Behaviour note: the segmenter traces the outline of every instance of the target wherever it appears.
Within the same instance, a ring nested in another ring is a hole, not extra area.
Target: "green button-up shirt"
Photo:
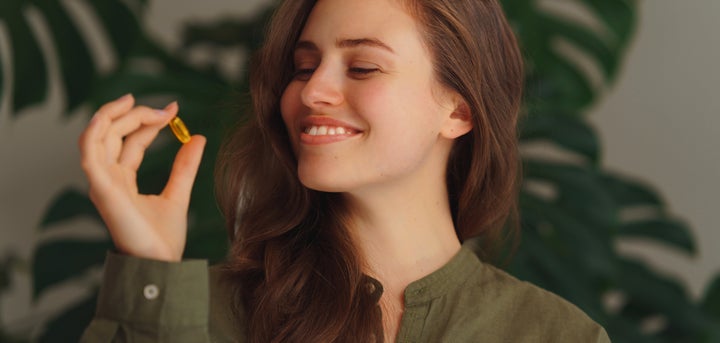
[[[610,342],[605,330],[576,307],[558,296],[515,278],[492,266],[481,262],[471,250],[464,247],[446,265],[425,277],[410,284],[405,291],[405,307],[397,338],[397,342],[583,342],[603,343]],[[99,297],[96,315],[83,335],[81,342],[246,342],[244,313],[233,314],[229,308],[232,301],[231,288],[221,280],[219,267],[207,268],[206,261],[196,260],[173,263],[149,260],[109,253],[106,260],[104,278]]]

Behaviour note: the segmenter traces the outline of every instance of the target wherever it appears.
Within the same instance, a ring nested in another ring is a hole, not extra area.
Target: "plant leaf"
[[[562,111],[568,113],[578,113],[594,101],[595,94],[587,77],[572,62],[552,51],[545,51],[546,62],[542,63],[537,62],[528,68],[528,83],[526,87],[528,98],[533,109],[543,111]]]
[[[61,342],[79,342],[82,334],[84,330],[90,322],[94,315],[96,306],[97,290],[88,297],[73,306],[54,318],[46,325],[45,330],[39,340],[40,343]]]
[[[622,224],[618,230],[618,234],[625,237],[635,237],[648,238],[681,250],[689,254],[693,255],[697,252],[695,242],[689,228],[683,223],[676,220],[665,218],[657,218],[653,219],[636,221]]]
[[[37,299],[39,295],[47,289],[62,282],[78,276],[83,272],[92,267],[102,265],[106,255],[107,251],[114,246],[110,240],[102,241],[59,240],[42,243],[35,249],[32,264],[33,286],[33,298]]]
[[[597,320],[601,320],[604,316],[599,299],[595,294],[599,285],[593,283],[593,278],[587,276],[582,264],[573,259],[564,258],[556,254],[551,250],[542,245],[541,240],[533,233],[525,231],[528,238],[523,240],[522,247],[530,263],[529,268],[539,275],[543,275],[542,279],[528,280],[544,288],[551,289],[584,310],[588,315]]]
[[[567,21],[546,16],[547,25],[553,28],[557,35],[565,39],[594,59],[595,62],[600,66],[605,78],[605,82],[613,80],[616,73],[619,62],[617,58],[619,51],[610,47],[606,41],[590,30],[585,27]]]
[[[88,197],[85,192],[81,192],[73,188],[66,188],[50,202],[51,204],[44,214],[43,219],[40,225],[41,229],[47,229],[55,224],[81,216],[87,216],[102,223],[102,219],[94,206]]]
[[[104,23],[104,27],[111,41],[119,60],[123,62],[141,37],[142,31],[138,18],[141,17],[142,13],[135,14],[121,1],[114,0],[110,1],[106,0],[91,0],[86,3],[92,7],[102,23]],[[143,5],[140,9],[144,9]]]
[[[602,187],[597,178],[597,173],[594,169],[568,164],[530,159],[525,159],[523,163],[524,169],[524,175],[527,180],[539,180],[550,183],[556,187],[558,192],[557,204],[570,213],[574,213],[577,218],[582,218],[583,223],[587,226],[593,228],[598,232],[607,235],[611,232],[607,230],[616,226],[618,222],[616,205],[609,193]]]
[[[574,212],[567,212],[554,205],[532,195],[528,194],[522,194],[520,203],[522,212],[528,217],[538,220],[526,222],[527,226],[532,224],[542,237],[553,242],[546,243],[547,249],[566,256],[571,256],[580,261],[587,271],[587,277],[592,278],[612,275],[614,271],[613,263],[614,259],[611,248],[608,244],[607,236],[603,237],[595,230],[588,227],[573,216]],[[539,227],[545,223],[545,228]],[[524,234],[529,231],[524,230]]]
[[[683,287],[675,280],[658,274],[640,262],[627,258],[621,258],[619,263],[620,273],[617,279],[619,289],[625,291],[637,310],[641,308],[648,314],[661,314],[667,317],[670,324],[679,330],[691,332],[703,331],[708,324],[707,319],[691,301]]]
[[[68,101],[68,107],[71,111],[81,104],[88,94],[92,83],[97,73],[95,63],[90,54],[85,42],[63,6],[57,1],[38,1],[34,3],[42,13],[51,28],[60,63],[62,77]]]
[[[49,79],[48,60],[55,59],[59,60],[62,82],[69,109],[69,113],[87,99],[99,71],[90,52],[90,47],[78,30],[77,26],[60,0],[2,0],[0,7],[0,22],[4,23],[9,32],[13,75],[10,84],[0,86],[0,97],[6,92],[13,91],[11,115],[16,116],[25,108],[45,101],[48,95]],[[135,16],[121,0],[93,0],[86,2],[100,18],[102,23],[108,24],[107,31],[118,54],[117,59],[121,61],[134,45],[140,32],[140,26]],[[36,9],[39,16],[47,25],[57,56],[45,56],[30,26],[25,14],[29,8]],[[6,73],[0,69],[0,75]]]
[[[610,193],[617,204],[621,207],[648,205],[659,207],[663,207],[664,203],[658,194],[648,186],[638,181],[631,180],[625,177],[615,174],[607,172],[602,172],[599,177],[602,181],[604,187]]]
[[[717,274],[707,287],[701,303],[703,310],[714,318],[720,325],[720,274]]]
[[[35,37],[21,9],[19,0],[11,0],[6,8],[14,12],[0,12],[0,20],[4,21],[8,29],[12,54],[12,63],[13,77],[10,85],[13,89],[13,96],[11,114],[16,116],[20,109],[42,101],[47,96],[48,88],[48,70],[39,43]]]
[[[619,49],[624,50],[633,34],[637,20],[635,15],[637,6],[635,0],[582,0],[582,2],[589,6],[599,17],[606,25],[606,26],[614,35],[612,38],[615,46]]]
[[[586,123],[575,117],[563,115],[556,115],[535,113],[530,115],[522,122],[521,135],[521,141],[545,140],[549,140],[564,148],[581,155],[594,163],[598,163],[600,146],[597,136],[592,128]]]

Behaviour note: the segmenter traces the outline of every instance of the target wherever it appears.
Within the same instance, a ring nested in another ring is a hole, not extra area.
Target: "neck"
[[[460,243],[455,232],[443,177],[441,182],[437,182],[434,186],[426,182],[418,184],[406,183],[402,185],[383,186],[376,189],[347,195],[350,206],[353,210],[354,233],[357,246],[367,264],[368,273],[380,281],[389,297],[388,301],[403,303],[403,293],[408,284],[425,276],[438,269],[450,260],[460,250]]]
[[[455,231],[449,207],[446,188],[444,181],[432,187],[427,184],[406,185],[398,187],[384,187],[380,190],[347,194],[350,207],[353,211],[354,233],[356,244],[367,265],[367,273],[380,281],[385,289],[380,301],[383,316],[383,323],[386,341],[394,341],[401,324],[404,307],[404,292],[409,284],[431,273],[446,264],[460,249],[460,243]]]

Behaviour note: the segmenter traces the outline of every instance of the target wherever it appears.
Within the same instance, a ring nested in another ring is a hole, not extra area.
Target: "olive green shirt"
[[[396,342],[573,342],[610,342],[605,330],[575,306],[555,295],[530,284],[519,280],[492,266],[481,262],[471,250],[464,247],[447,264],[425,277],[410,284],[405,291],[405,307]],[[110,253],[106,260],[104,278],[98,300],[96,315],[83,335],[82,342],[246,342],[243,313],[234,318],[230,310],[231,299],[229,287],[221,281],[219,268],[207,268],[206,261],[196,260],[173,263],[148,260]]]

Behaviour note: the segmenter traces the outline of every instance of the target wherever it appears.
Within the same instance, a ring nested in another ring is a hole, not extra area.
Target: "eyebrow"
[[[379,48],[395,54],[395,51],[387,45],[378,39],[374,38],[361,38],[357,39],[338,39],[335,45],[339,48],[353,48],[362,46],[366,46],[370,47]],[[310,41],[304,40],[298,42],[295,47],[295,50],[303,50],[318,51],[320,50],[315,43]]]

